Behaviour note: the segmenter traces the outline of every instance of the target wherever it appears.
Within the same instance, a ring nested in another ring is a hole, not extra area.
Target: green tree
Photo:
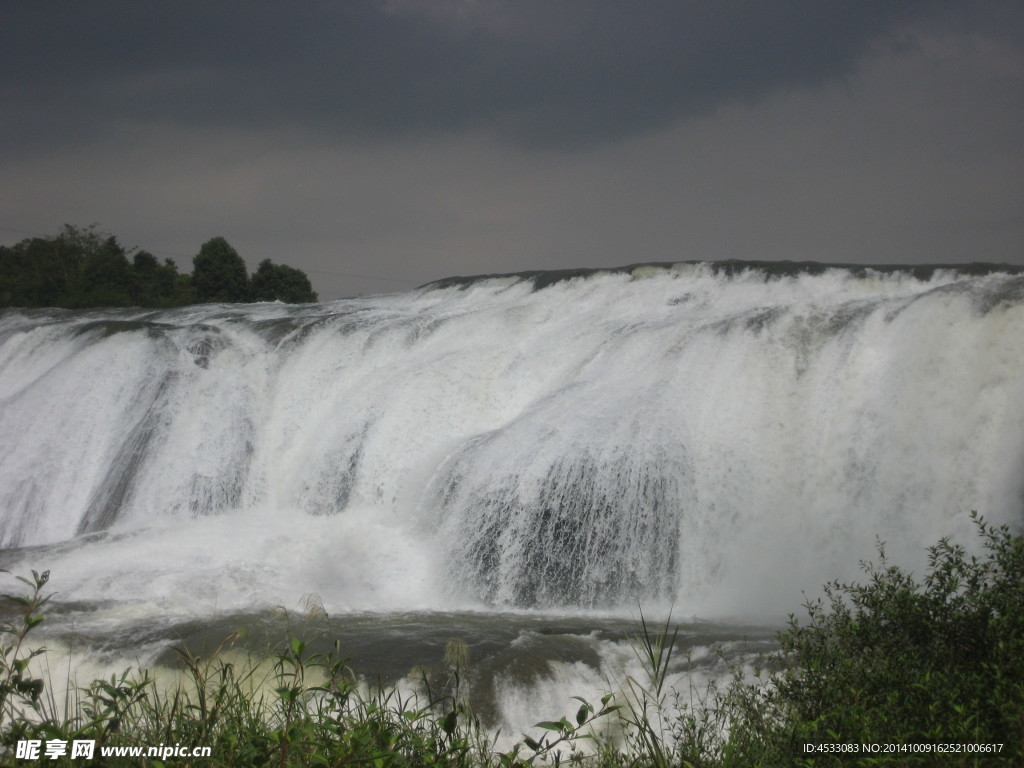
[[[195,289],[198,300],[202,302],[241,302],[247,300],[249,292],[249,281],[245,262],[235,249],[222,237],[214,237],[203,244],[193,260],[192,284]]]
[[[65,225],[57,236],[46,238],[37,237],[24,240],[0,253],[0,275],[4,287],[0,294],[0,301],[5,306],[71,306],[80,294],[83,268],[89,256],[103,247],[105,238],[96,231],[95,225],[83,228]]]
[[[160,294],[159,288],[160,264],[154,255],[146,251],[138,251],[133,257],[131,275],[131,294],[134,304],[141,306],[146,306],[156,301]]]
[[[20,243],[14,247],[0,246],[0,307],[6,307],[26,305],[25,298],[27,292],[25,262],[23,249]]]
[[[56,236],[28,238],[10,247],[0,245],[0,307],[64,307],[75,308],[103,306],[173,307],[203,302],[282,301],[293,303],[318,301],[308,278],[301,270],[264,260],[250,282],[244,261],[222,236],[205,242],[193,261],[194,274],[181,274],[172,258],[161,263],[148,251],[127,252],[113,236],[98,231],[95,224],[85,228],[66,224]]]
[[[251,297],[253,301],[273,301],[277,300],[288,303],[316,302],[318,298],[312,287],[308,277],[303,271],[283,264],[276,265],[269,259],[265,259],[260,264],[251,281]]]
[[[68,304],[80,306],[126,306],[132,304],[133,269],[124,250],[113,236],[109,236],[86,251],[82,262],[81,275],[75,290],[68,298]]]
[[[162,306],[179,306],[194,303],[195,295],[191,283],[191,276],[180,274],[174,260],[166,257],[164,263],[159,267],[156,277],[158,303]]]

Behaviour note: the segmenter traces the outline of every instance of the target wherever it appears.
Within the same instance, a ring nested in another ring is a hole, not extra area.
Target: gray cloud
[[[407,287],[451,275],[682,259],[808,259],[843,262],[1024,261],[1024,6],[1017,2],[745,2],[394,0],[281,4],[177,2],[9,3],[1,6],[5,43],[0,49],[0,225],[5,244],[70,223],[97,223],[129,244],[174,257],[186,270],[203,240],[223,234],[254,267],[265,257],[307,269],[323,298]]]
[[[2,76],[4,101],[19,117],[4,121],[3,134],[27,145],[96,140],[110,124],[126,121],[170,122],[184,125],[270,127],[299,123],[333,135],[362,140],[485,129],[520,145],[560,148],[612,140],[667,126],[677,119],[703,115],[728,100],[756,97],[779,86],[816,84],[848,74],[870,44],[899,23],[944,6],[890,0],[698,3],[671,1],[576,0],[548,3],[502,2],[350,2],[265,3],[180,0],[173,3],[133,0],[126,2],[6,5]]]

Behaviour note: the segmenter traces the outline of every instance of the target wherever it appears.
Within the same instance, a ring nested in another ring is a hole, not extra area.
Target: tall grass
[[[627,679],[618,702],[610,693],[594,704],[577,697],[574,716],[541,721],[509,750],[502,750],[469,708],[463,680],[469,660],[465,646],[455,641],[445,652],[446,679],[424,677],[420,694],[364,687],[336,649],[325,655],[312,654],[298,638],[267,658],[238,661],[221,649],[202,659],[180,650],[183,682],[160,686],[142,669],[94,681],[59,700],[48,680],[33,675],[33,660],[45,651],[29,648],[28,636],[44,617],[48,573],[22,577],[26,594],[5,596],[18,611],[0,630],[0,764],[84,765],[69,755],[31,760],[16,758],[18,741],[96,740],[94,765],[327,766],[345,765],[498,768],[569,764],[599,768],[880,765],[1024,766],[1024,540],[974,517],[985,555],[975,558],[945,539],[931,548],[928,572],[920,581],[888,561],[881,546],[877,564],[865,564],[866,583],[828,583],[823,599],[806,604],[806,619],[793,618],[780,637],[781,650],[767,658],[753,681],[737,670],[729,683],[673,688],[667,671],[679,650],[677,629],[649,626],[641,612],[634,648],[646,674]],[[210,746],[211,757],[159,760],[143,757],[101,757],[102,747],[162,745]],[[602,721],[618,727],[595,729]]]

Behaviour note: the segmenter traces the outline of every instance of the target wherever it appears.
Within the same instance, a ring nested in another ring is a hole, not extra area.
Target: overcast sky
[[[1024,264],[1024,3],[1006,2],[682,0],[354,0],[343,2],[166,1],[0,2],[0,244],[57,232],[61,224],[97,224],[125,244],[174,258],[184,272],[203,241],[222,234],[254,268],[265,257],[307,270],[322,299],[398,290],[453,275],[695,259],[783,259],[870,263],[993,261]]]

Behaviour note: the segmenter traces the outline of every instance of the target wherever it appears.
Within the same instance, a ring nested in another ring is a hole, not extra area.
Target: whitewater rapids
[[[704,617],[784,615],[826,579],[856,576],[858,560],[872,558],[879,538],[894,561],[920,567],[924,548],[942,536],[971,541],[970,510],[1019,528],[1024,520],[1024,277],[1010,272],[794,270],[787,274],[679,263],[557,278],[543,274],[444,282],[411,292],[313,305],[210,305],[171,310],[9,310],[0,315],[0,543],[8,569],[49,568],[63,601],[106,606],[110,616],[202,616],[267,609],[317,594],[327,612],[498,609],[626,613],[640,605]]]

